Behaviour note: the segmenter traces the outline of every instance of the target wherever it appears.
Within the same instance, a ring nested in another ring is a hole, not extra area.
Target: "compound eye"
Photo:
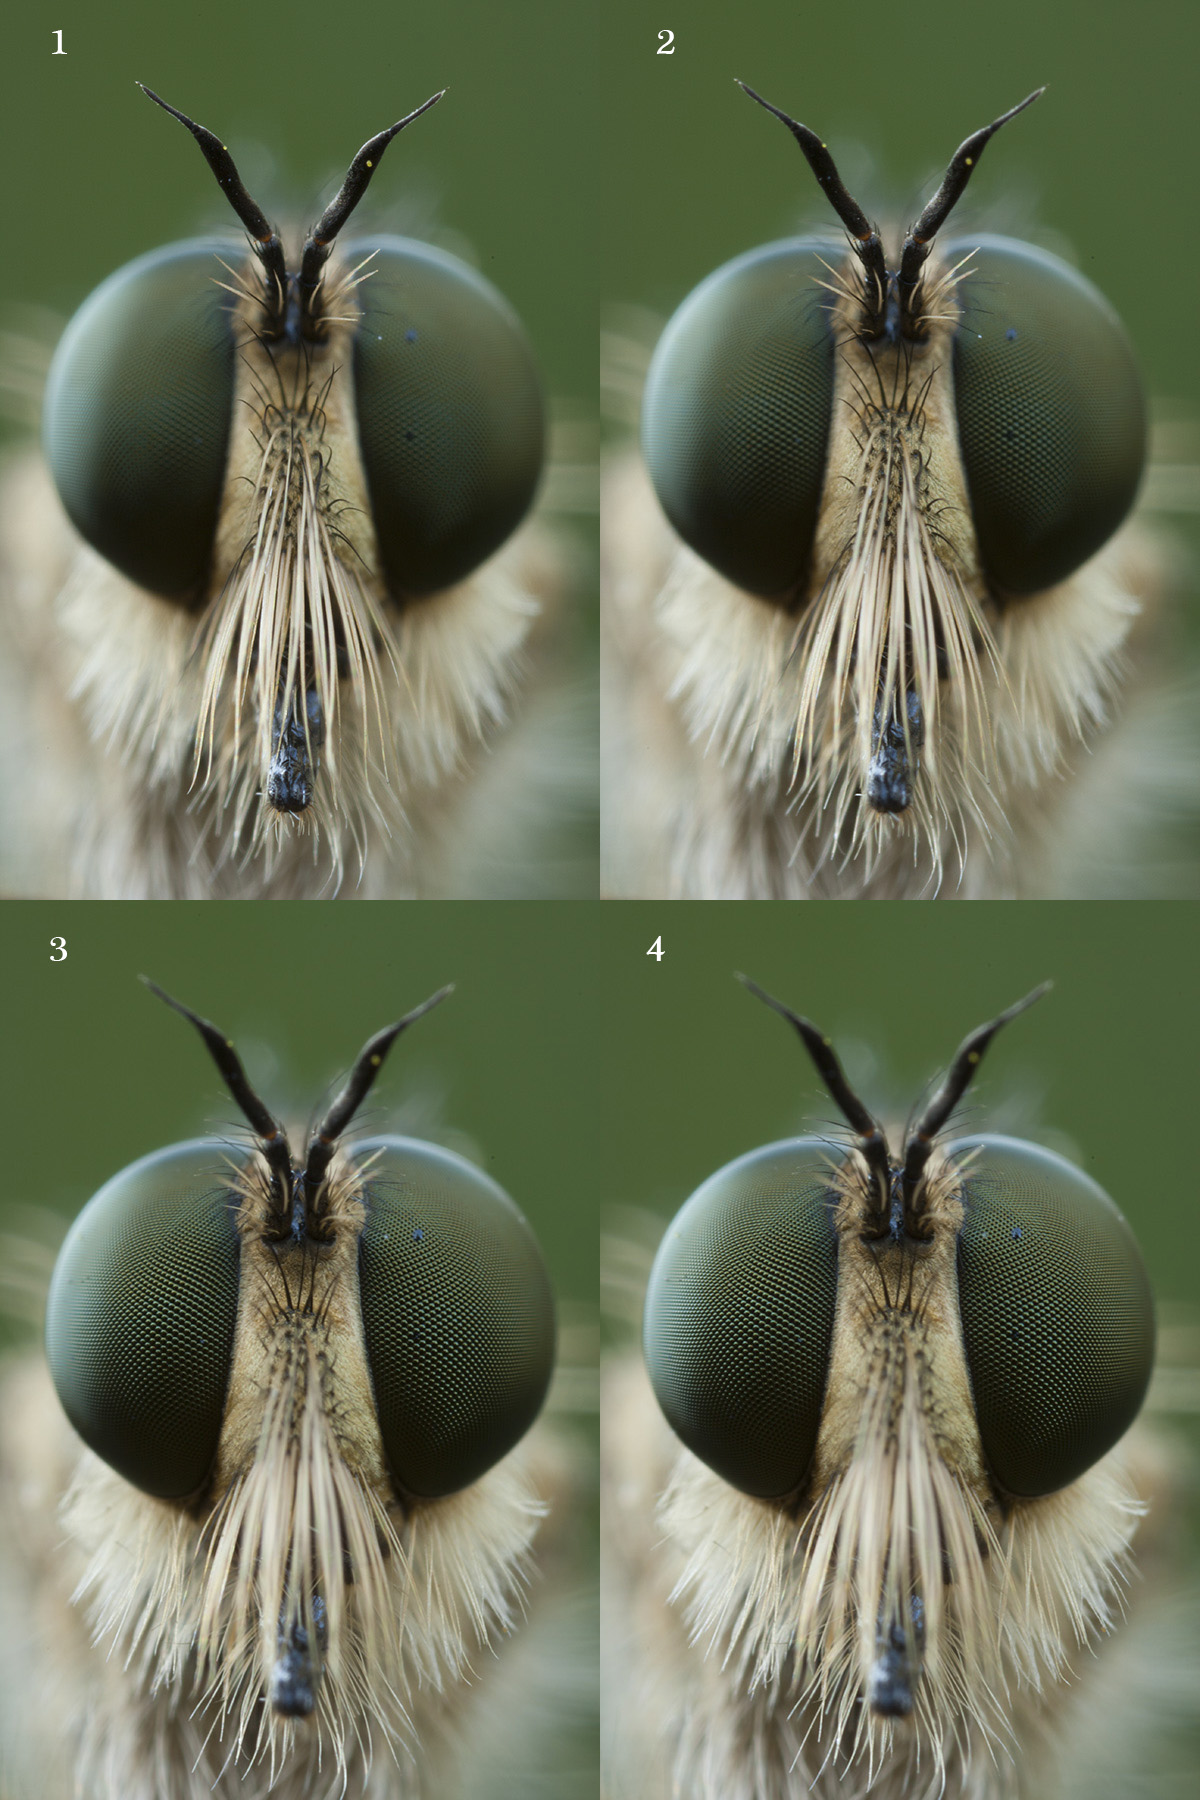
[[[667,1230],[651,1272],[644,1317],[644,1352],[652,1386],[668,1423],[689,1449],[732,1485],[752,1496],[771,1498],[792,1494],[804,1479],[815,1450],[830,1357],[837,1277],[832,1156],[828,1143],[805,1137],[767,1146],[733,1161],[709,1178],[689,1199]]]
[[[233,299],[217,282],[231,280],[219,258],[236,267],[245,260],[245,248],[224,240],[192,240],[155,251],[121,268],[97,288],[70,321],[51,364],[43,413],[43,440],[47,460],[67,514],[84,539],[131,581],[162,597],[187,603],[198,599],[209,567],[221,501],[232,417],[235,370]]]
[[[1074,269],[1043,250],[1001,236],[953,240],[944,250],[950,265],[975,252],[956,290],[962,310],[954,341],[954,380],[961,449],[982,562],[988,579],[1002,594],[1026,595],[1063,581],[1099,549],[1118,527],[1133,504],[1146,457],[1146,410],[1142,385],[1130,344],[1120,320],[1099,291]]]
[[[825,469],[833,393],[832,298],[823,285],[845,258],[845,249],[816,238],[770,243],[723,265],[696,288],[668,323],[651,362],[643,403],[642,442],[647,465],[662,507],[682,539],[731,582],[755,595],[788,602],[802,581],[810,560]]]
[[[213,1140],[193,1140],[155,1152],[128,1166],[100,1189],[74,1221],[54,1267],[47,1308],[46,1345],[51,1374],[68,1419],[88,1447],[137,1488],[159,1498],[183,1498],[200,1490],[214,1466],[230,1372],[239,1283],[236,1174],[254,1159]]]
[[[348,243],[343,251],[351,269],[372,258],[353,293],[362,313],[354,338],[354,376],[360,445],[384,575],[395,598],[426,595],[461,581],[498,548],[520,523],[532,501],[542,466],[545,429],[541,386],[530,347],[515,314],[495,288],[463,263],[430,246],[396,236]]]
[[[552,1373],[555,1341],[554,1305],[541,1253],[528,1224],[499,1185],[463,1159],[434,1145],[396,1137],[378,1137],[357,1144],[350,1163],[363,1171],[362,1197],[368,1214],[360,1239],[360,1293],[365,1339],[384,1451],[404,1493],[429,1498],[450,1494],[472,1483],[517,1444],[540,1411]]]
[[[965,1215],[958,1246],[959,1299],[965,1346],[983,1450],[1002,1488],[1017,1497],[1050,1494],[1078,1478],[1119,1440],[1140,1410],[1153,1366],[1155,1330],[1152,1297],[1144,1266],[1130,1228],[1107,1194],[1080,1170],[1042,1147],[1002,1137],[982,1136],[957,1140],[945,1148],[950,1161],[961,1165]]]

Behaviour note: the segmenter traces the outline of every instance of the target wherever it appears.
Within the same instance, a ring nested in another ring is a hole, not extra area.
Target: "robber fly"
[[[9,891],[106,897],[310,897],[344,891],[388,898],[470,891],[469,855],[458,842],[489,746],[509,727],[563,585],[560,553],[538,527],[518,533],[541,477],[546,424],[540,380],[525,333],[504,298],[472,268],[432,245],[384,233],[351,237],[348,226],[390,142],[442,99],[439,93],[362,146],[337,193],[302,242],[286,243],[245,187],[223,141],[145,89],[196,141],[247,237],[190,239],[143,255],[104,281],[70,321],[50,367],[42,422],[46,468],[31,458],[10,473],[0,504],[0,672],[5,696],[7,796],[0,814],[0,864]],[[561,753],[551,780],[535,743],[489,805],[528,815],[561,779]]]
[[[1117,533],[1137,495],[1146,453],[1146,406],[1126,331],[1101,293],[1073,267],[1035,245],[992,234],[953,233],[952,213],[992,136],[1037,99],[1042,89],[963,142],[930,201],[904,236],[886,245],[816,133],[742,85],[794,138],[848,237],[807,236],[759,246],[715,271],[684,301],[661,335],[646,378],[640,421],[645,470],[630,457],[613,469],[604,507],[606,595],[605,855],[608,892],[709,898],[995,896],[1073,891],[1072,848],[1110,833],[1129,779],[1101,756],[1163,583],[1158,553],[1139,529]]]
[[[555,1360],[555,1311],[541,1252],[525,1219],[497,1183],[455,1152],[407,1137],[346,1135],[396,1039],[449,993],[448,988],[371,1038],[302,1149],[253,1090],[230,1040],[213,1025],[155,988],[199,1033],[250,1128],[250,1140],[201,1138],[153,1151],[107,1181],[75,1220],[57,1257],[45,1315],[48,1370],[24,1364],[6,1379],[0,1449],[6,1535],[0,1596],[7,1659],[0,1756],[3,1791],[107,1800],[352,1796],[405,1800],[456,1792],[462,1753],[498,1689],[511,1712],[536,1679],[525,1660],[515,1693],[504,1685],[547,1550],[559,1537],[570,1477],[565,1453],[544,1427],[534,1428]],[[527,1767],[526,1791],[539,1792],[540,1769]]]
[[[774,1142],[740,1157],[702,1183],[663,1234],[645,1291],[642,1359],[620,1366],[605,1397],[605,1513],[610,1581],[606,1715],[611,1792],[625,1800],[800,1800],[808,1794],[987,1800],[1063,1793],[1062,1754],[1091,1690],[1111,1712],[1131,1678],[1119,1655],[1133,1568],[1144,1583],[1161,1555],[1168,1467],[1150,1436],[1131,1431],[1150,1378],[1156,1336],[1151,1291],[1133,1232],[1103,1188],[1062,1156],[1015,1137],[946,1128],[994,1036],[1044,989],[968,1035],[943,1078],[900,1134],[883,1128],[849,1084],[829,1039],[808,1020],[746,983],[796,1030],[850,1131]]]

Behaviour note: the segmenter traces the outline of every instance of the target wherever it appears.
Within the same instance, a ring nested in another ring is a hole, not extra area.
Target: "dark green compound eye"
[[[84,1442],[123,1477],[149,1495],[182,1498],[203,1487],[215,1460],[231,1365],[239,1276],[235,1170],[250,1163],[251,1155],[210,1140],[195,1140],[168,1147],[138,1160],[107,1182],[80,1213],[69,1231],[54,1269],[47,1306],[46,1345],[51,1374],[66,1414]]]
[[[1154,1312],[1147,1276],[1131,1230],[1107,1194],[1081,1170],[1043,1148],[1000,1136],[962,1138],[945,1146],[949,1160],[963,1165],[962,1193],[966,1211],[958,1248],[959,1299],[965,1345],[983,1450],[1001,1486],[1014,1496],[1031,1497],[1053,1492],[1073,1481],[1110,1449],[1134,1421],[1149,1382],[1154,1356]]]
[[[506,540],[528,511],[539,479],[544,449],[544,411],[539,378],[527,340],[515,315],[497,290],[465,264],[428,245],[395,236],[348,243],[344,252],[352,268],[371,258],[355,296],[363,312],[354,338],[354,377],[360,444],[384,574],[395,597],[421,596],[450,586],[466,577]]]
[[[837,1283],[837,1250],[832,1218],[834,1150],[823,1139],[804,1138],[768,1145],[720,1169],[694,1193],[668,1228],[651,1272],[644,1317],[644,1352],[653,1389],[670,1426],[693,1453],[739,1490],[764,1499],[788,1495],[801,1484],[813,1456],[827,1379]]]
[[[186,603],[198,597],[210,562],[223,487],[232,416],[235,366],[231,295],[217,284],[230,279],[219,258],[237,267],[245,260],[244,246],[218,239],[188,241],[159,249],[119,269],[96,289],[71,320],[52,361],[44,404],[43,441],[49,466],[69,518],[88,543],[133,582],[161,596]]]
[[[351,1161],[365,1170],[363,1198],[369,1214],[360,1239],[360,1291],[365,1340],[384,1450],[400,1488],[408,1494],[431,1499],[465,1488],[507,1453],[523,1436],[541,1408],[552,1373],[555,1341],[554,1306],[541,1252],[526,1221],[499,1185],[463,1159],[434,1145],[396,1137],[378,1137],[357,1144]]]
[[[954,341],[954,378],[960,443],[982,562],[989,581],[1002,593],[1026,595],[1061,582],[1100,548],[1118,527],[1133,504],[1146,457],[1146,407],[1139,373],[1123,325],[1102,295],[1079,273],[1042,249],[1001,237],[960,238],[943,247],[950,267],[974,251],[956,291],[962,310]]]
[[[729,580],[757,596],[787,599],[801,582],[810,559],[825,469],[833,390],[832,297],[822,285],[845,257],[845,248],[817,238],[771,243],[732,260],[707,278],[683,303],[665,329],[652,361],[643,402],[642,439],[646,462],[663,509],[684,541]]]

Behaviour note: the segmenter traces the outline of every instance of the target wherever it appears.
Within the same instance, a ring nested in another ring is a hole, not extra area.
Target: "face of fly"
[[[353,846],[361,864],[370,832],[400,830],[408,798],[459,773],[466,755],[502,718],[534,607],[509,577],[480,570],[527,512],[541,469],[544,409],[531,349],[505,300],[473,270],[430,245],[384,234],[347,243],[345,228],[391,140],[442,98],[435,96],[361,147],[335,197],[302,243],[286,245],[242,184],[229,151],[214,134],[149,94],[192,134],[248,235],[248,244],[200,238],[153,252],[117,272],[92,295],[69,325],[49,375],[43,432],[48,461],[69,518],[90,547],[74,629],[88,641],[77,689],[89,715],[153,810],[189,815],[207,860],[271,857],[303,831],[317,832],[334,880]]]
[[[643,449],[661,504],[681,537],[725,579],[675,577],[662,602],[676,632],[689,614],[693,644],[674,683],[696,740],[714,743],[759,791],[781,790],[798,814],[803,860],[908,858],[934,884],[972,836],[997,837],[1103,719],[1135,606],[1117,566],[1091,561],[1132,505],[1144,459],[1145,411],[1139,378],[1123,328],[1099,293],[1058,258],[1009,238],[950,238],[946,222],[991,136],[1039,96],[1035,94],[960,145],[937,192],[907,233],[889,245],[845,187],[821,138],[747,89],[795,138],[848,234],[848,247],[813,236],[766,245],[724,266],[693,292],[667,327],[650,368],[643,411]]]
[[[773,1766],[844,1770],[862,1759],[888,1779],[974,1793],[979,1772],[1045,1736],[1072,1653],[1108,1633],[1119,1598],[1139,1509],[1122,1437],[1142,1403],[1153,1358],[1153,1307],[1136,1243],[1107,1194],[1072,1165],[1029,1143],[984,1135],[947,1142],[940,1135],[994,1034],[1044,989],[968,1036],[928,1104],[909,1122],[899,1153],[846,1081],[829,1041],[814,1025],[754,989],[797,1030],[854,1134],[848,1151],[814,1137],[765,1146],[721,1170],[696,1191],[663,1240],[647,1292],[644,1337],[649,1374],[660,1405],[683,1444],[658,1517],[682,1561],[672,1597],[745,1711],[745,1730],[776,1734],[758,1750]]]
[[[220,1030],[162,994],[200,1033],[255,1134],[253,1148],[200,1139],[146,1156],[105,1185],[77,1220],[56,1266],[47,1313],[47,1352],[60,1401],[89,1450],[66,1505],[66,1531],[86,1565],[78,1596],[97,1644],[128,1671],[95,1708],[83,1756],[131,1783],[123,1758],[145,1738],[154,1766],[202,1770],[205,1792],[232,1761],[242,1773],[261,1760],[308,1792],[320,1768],[360,1772],[374,1757],[416,1756],[432,1712],[444,1725],[470,1656],[512,1627],[543,1505],[517,1446],[542,1404],[553,1358],[553,1307],[539,1251],[526,1223],[494,1181],[437,1146],[387,1136],[346,1148],[340,1140],[398,1035],[450,992],[446,989],[368,1042],[299,1161]]]

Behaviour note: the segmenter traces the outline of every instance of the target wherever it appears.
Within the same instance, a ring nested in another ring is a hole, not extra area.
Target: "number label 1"
[[[662,940],[660,934],[647,951],[645,955],[654,957],[657,962],[661,962],[665,952],[662,946]]]
[[[57,48],[51,53],[55,55],[66,55],[62,42],[63,34],[62,30],[56,30],[51,33],[57,38]]]
[[[656,55],[669,55],[674,54],[674,47],[675,35],[673,31],[661,29],[658,33],[659,46]]]
[[[67,959],[68,952],[66,946],[65,938],[61,936],[51,938],[52,954],[50,960],[54,962],[61,962]]]

